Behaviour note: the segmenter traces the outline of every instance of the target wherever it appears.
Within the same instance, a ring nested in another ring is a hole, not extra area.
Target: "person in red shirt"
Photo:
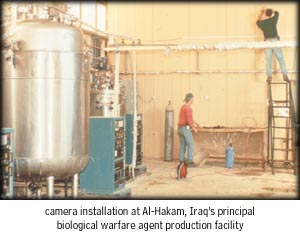
[[[193,102],[193,94],[191,93],[187,93],[184,100],[185,104],[181,107],[179,115],[178,128],[178,133],[180,141],[180,161],[184,161],[184,157],[187,147],[187,155],[188,159],[187,163],[188,167],[194,167],[198,166],[193,162],[194,151],[194,147],[193,138],[191,130],[193,130],[197,133],[197,128],[199,128],[199,124],[195,123],[193,119],[193,114],[191,106]]]

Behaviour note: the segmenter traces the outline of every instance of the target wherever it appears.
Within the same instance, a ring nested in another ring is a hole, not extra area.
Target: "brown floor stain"
[[[288,170],[278,169],[275,168],[274,170],[275,174],[293,174],[293,170],[291,169]]]
[[[256,197],[266,198],[271,197],[275,194],[273,193],[254,193],[249,195],[252,195]]]
[[[156,185],[167,184],[163,182],[153,181],[154,182],[151,182],[147,185],[151,186],[152,185]]]
[[[273,192],[277,192],[290,193],[295,193],[296,191],[296,189],[294,188],[279,188],[267,187],[263,187],[262,189]]]
[[[258,170],[252,169],[254,170],[249,170],[245,169],[247,170],[243,170],[239,171],[233,173],[236,175],[245,176],[262,176],[263,174],[264,173],[260,170]]]

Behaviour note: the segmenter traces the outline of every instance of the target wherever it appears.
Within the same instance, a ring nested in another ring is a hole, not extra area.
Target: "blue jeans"
[[[275,47],[277,48],[268,48],[265,50],[266,56],[266,61],[267,75],[268,77],[272,77],[272,57],[274,51],[275,56],[278,61],[280,65],[281,71],[284,76],[287,76],[287,72],[285,64],[284,59],[283,53],[281,48]],[[271,39],[267,41],[279,41],[276,39]]]
[[[184,159],[185,152],[187,146],[187,150],[188,162],[192,162],[193,161],[194,151],[194,147],[193,138],[191,130],[186,128],[186,126],[183,127],[179,128],[178,129],[178,133],[180,141],[180,161],[183,161]]]

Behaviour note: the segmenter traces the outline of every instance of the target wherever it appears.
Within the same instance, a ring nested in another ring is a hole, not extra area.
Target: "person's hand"
[[[257,19],[258,21],[263,20],[265,13],[265,9],[267,8],[263,7],[261,10],[261,11]]]

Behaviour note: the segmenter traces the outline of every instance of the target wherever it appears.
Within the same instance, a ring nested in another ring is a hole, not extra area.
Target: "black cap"
[[[187,102],[192,98],[193,98],[193,94],[191,93],[187,93],[185,96],[185,97],[184,101]]]

